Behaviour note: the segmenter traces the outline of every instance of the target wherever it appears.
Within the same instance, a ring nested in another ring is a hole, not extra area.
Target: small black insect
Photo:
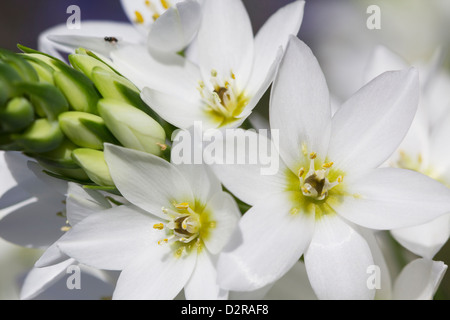
[[[110,43],[114,43],[114,44],[118,42],[118,39],[114,37],[105,37],[104,39],[105,41]]]

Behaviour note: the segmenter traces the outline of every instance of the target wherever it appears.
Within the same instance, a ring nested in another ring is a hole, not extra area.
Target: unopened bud
[[[34,121],[30,127],[22,134],[15,134],[11,137],[27,152],[39,153],[46,152],[56,149],[62,142],[64,138],[64,136],[60,129],[57,121],[50,121],[47,119],[39,119]]]
[[[27,99],[18,97],[10,100],[4,109],[0,111],[0,121],[1,127],[4,131],[9,132],[19,132],[26,128],[33,122],[34,118],[34,110],[32,105]]]
[[[100,186],[114,186],[114,183],[112,179],[106,162],[104,158],[104,153],[101,151],[89,149],[80,148],[73,151],[72,156],[74,160],[86,173],[93,182]]]
[[[75,112],[66,112],[59,115],[59,123],[62,131],[72,142],[82,148],[88,148],[102,150],[104,142],[114,143],[116,140],[109,131],[105,124],[104,120],[100,117],[92,114],[73,111]]]
[[[108,71],[114,72],[110,67],[110,66],[105,63],[98,58],[89,54],[86,50],[78,49],[76,54],[69,55],[69,60],[74,69],[78,70],[84,74],[92,80],[92,72],[96,67],[101,68]]]
[[[31,102],[35,108],[36,112],[39,116],[48,118],[51,121],[57,120],[59,114],[68,111],[69,107],[68,102],[59,90],[53,86],[49,84],[41,83],[21,83],[16,85],[22,94],[28,96]]]
[[[89,178],[84,171],[72,158],[72,152],[78,148],[80,148],[67,139],[64,139],[60,146],[53,150],[52,151],[38,154],[28,153],[28,155],[34,158],[46,169],[65,178],[73,179],[85,182],[89,181]]]
[[[55,84],[62,92],[68,101],[73,110],[97,114],[97,101],[101,98],[91,80],[80,72],[67,66],[60,71],[54,72],[54,78]]]
[[[100,114],[108,128],[112,133],[120,142],[125,147],[150,153],[159,156],[163,150],[166,137],[165,132],[159,123],[142,111],[130,105],[114,100],[104,99],[99,101],[98,108]]]

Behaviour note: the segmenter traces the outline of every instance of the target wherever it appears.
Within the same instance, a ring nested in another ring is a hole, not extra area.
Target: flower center
[[[327,196],[329,191],[343,181],[343,176],[339,176],[334,182],[330,182],[328,178],[330,168],[333,166],[333,162],[324,163],[321,168],[322,169],[316,170],[315,167],[315,161],[317,154],[313,152],[309,156],[310,160],[310,164],[309,171],[305,174],[305,170],[303,167],[299,169],[298,175],[300,182],[300,189],[304,196],[312,198],[316,200],[324,200]]]
[[[199,236],[200,234],[201,224],[200,215],[193,210],[188,203],[175,204],[176,211],[168,208],[162,208],[162,210],[168,217],[168,223],[164,225],[163,223],[155,224],[152,228],[160,230],[165,230],[169,236],[159,241],[158,244],[170,243],[177,242],[187,244],[195,240],[200,240]]]
[[[248,98],[237,86],[235,75],[231,70],[229,76],[221,77],[220,78],[216,70],[212,70],[211,73],[210,85],[207,86],[203,81],[200,81],[198,89],[200,93],[204,106],[205,111],[215,118],[220,123],[219,127],[225,125],[239,118],[240,115],[249,102]]]

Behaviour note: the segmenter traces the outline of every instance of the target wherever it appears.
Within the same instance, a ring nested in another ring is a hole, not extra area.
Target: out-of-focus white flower
[[[31,270],[25,279],[20,295],[21,299],[33,299],[52,286],[67,274],[67,269],[71,266],[79,266],[78,262],[62,253],[58,247],[58,243],[65,238],[65,234],[48,248],[36,263],[35,269]],[[96,212],[108,209],[112,207],[110,202],[98,191],[94,190],[87,190],[75,184],[70,183],[67,193],[67,208],[65,217],[67,221],[61,229],[67,231],[88,216]],[[101,271],[90,269],[89,272],[97,277],[103,279],[108,279]],[[86,291],[87,295],[83,298],[91,297],[92,292]],[[108,296],[106,293],[97,297],[98,300],[104,296]],[[92,285],[91,289],[96,288]],[[41,213],[36,214],[41,216]],[[94,293],[98,292],[95,289]]]
[[[438,55],[428,63],[421,62],[416,63],[421,73],[421,91],[419,109],[407,135],[399,147],[386,164],[390,166],[413,170],[425,174],[449,187],[450,183],[450,155],[448,145],[450,138],[450,100],[447,96],[450,85],[450,76],[438,66]],[[423,225],[402,229],[392,230],[392,235],[405,247],[417,255],[430,259],[440,250],[450,237],[450,213],[449,213]],[[409,65],[405,60],[385,47],[380,46],[375,50],[366,70],[365,78],[369,80],[388,70],[403,69]]]
[[[229,194],[222,191],[220,182],[202,165],[173,165],[162,159],[152,155],[111,145],[105,145],[105,156],[113,179],[120,192],[133,205],[125,205],[91,215],[71,229],[58,245],[63,252],[83,263],[107,270],[122,270],[114,294],[114,299],[173,299],[184,288],[186,299],[218,299],[227,297],[227,292],[219,288],[216,278],[215,260],[232,233],[240,216],[238,208],[233,198]]]
[[[298,33],[303,17],[304,1],[295,1],[280,9],[268,20],[255,37],[247,12],[241,0],[208,0],[204,2],[202,22],[195,43],[195,50],[188,50],[186,59],[178,55],[150,55],[144,46],[124,46],[110,54],[117,69],[143,91],[141,96],[146,103],[165,120],[178,127],[186,129],[193,125],[195,121],[202,121],[205,129],[223,127],[236,127],[243,123],[266,91],[273,79],[289,35]]]
[[[186,48],[196,35],[200,25],[201,19],[201,4],[204,0],[162,0],[158,1],[128,0],[120,0],[128,17],[143,35],[147,37],[148,43],[148,47],[156,51],[171,52],[179,52]]]
[[[344,100],[359,88],[364,75],[364,69],[371,54],[377,45],[387,46],[409,61],[427,60],[432,56],[436,48],[447,43],[449,39],[448,31],[450,18],[450,8],[447,0],[398,0],[394,1],[386,0],[364,0],[336,1],[318,0],[308,2],[308,13],[310,18],[303,34],[304,39],[311,47],[320,62],[326,76],[331,92],[337,96],[340,100]],[[367,9],[373,5],[377,5],[380,9],[381,29],[370,30],[367,26],[367,21],[373,13],[367,13]],[[341,74],[347,74],[346,80],[342,81]]]
[[[121,0],[124,10],[132,24],[108,21],[80,21],[80,29],[68,28],[66,24],[56,26],[43,32],[39,37],[39,50],[55,57],[63,58],[59,52],[71,53],[75,48],[82,47],[106,55],[113,50],[122,45],[129,44],[140,44],[145,45],[151,49],[163,52],[177,52],[182,50],[190,43],[197,33],[201,19],[201,4],[195,0],[165,0],[159,1]]]
[[[281,278],[304,253],[306,269],[313,288],[320,299],[371,299],[376,294],[366,286],[367,267],[373,264],[373,256],[368,244],[353,224],[377,230],[405,227],[431,220],[445,213],[450,207],[450,190],[427,176],[408,170],[389,168],[376,169],[394,152],[407,132],[417,108],[419,87],[417,73],[414,69],[383,74],[358,91],[332,117],[328,89],[319,65],[309,48],[297,38],[292,37],[273,87],[270,114],[271,129],[279,132],[280,169],[277,175],[261,176],[257,166],[233,165],[217,165],[215,171],[226,187],[241,200],[253,206],[240,221],[238,230],[219,258],[218,268],[220,284],[227,289],[239,291],[252,291]]]

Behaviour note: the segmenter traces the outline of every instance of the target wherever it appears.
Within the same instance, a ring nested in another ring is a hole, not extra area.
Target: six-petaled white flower
[[[153,155],[110,145],[105,147],[105,156],[113,179],[120,192],[131,204],[92,214],[72,228],[58,244],[61,250],[84,264],[107,270],[122,270],[113,298],[118,299],[174,299],[184,287],[186,299],[225,299],[228,293],[218,286],[216,276],[216,258],[228,240],[238,221],[240,213],[234,199],[227,193],[223,192],[219,181],[203,165],[174,165]]]
[[[219,259],[219,283],[226,289],[241,291],[255,290],[282,277],[303,254],[311,285],[320,299],[371,299],[376,293],[366,285],[368,266],[373,265],[372,253],[367,243],[358,231],[358,226],[379,230],[404,227],[428,221],[445,213],[450,207],[450,192],[445,186],[425,176],[412,171],[392,168],[378,168],[395,150],[407,132],[415,113],[418,102],[418,76],[414,69],[385,73],[368,84],[352,96],[332,117],[328,89],[319,64],[308,47],[299,39],[292,37],[273,87],[270,110],[270,129],[279,131],[279,152],[284,164],[275,176],[261,176],[258,171],[244,165],[217,166],[215,171],[229,190],[242,200],[254,206],[240,220],[239,227]]]

